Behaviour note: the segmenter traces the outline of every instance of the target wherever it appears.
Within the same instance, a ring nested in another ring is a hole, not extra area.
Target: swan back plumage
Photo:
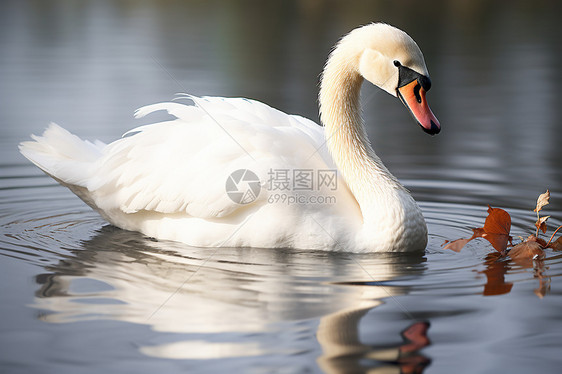
[[[326,167],[329,160],[324,151],[315,151],[322,146],[322,130],[314,123],[298,116],[290,116],[254,100],[203,97],[199,98],[191,97],[197,105],[191,106],[172,102],[151,105],[137,110],[137,118],[163,109],[176,118],[170,121],[139,127],[130,131],[133,135],[127,136],[109,145],[98,163],[98,173],[91,179],[86,187],[99,195],[101,209],[119,209],[126,213],[134,213],[142,210],[163,213],[184,213],[195,217],[206,218],[227,216],[243,206],[232,201],[225,193],[225,182],[231,173],[240,169],[247,169],[263,176],[268,169],[297,167],[296,160],[305,155],[310,156],[309,165],[322,165]],[[287,138],[292,140],[294,147],[286,148]],[[176,160],[183,160],[181,165],[176,164]],[[159,146],[165,143],[166,147]]]

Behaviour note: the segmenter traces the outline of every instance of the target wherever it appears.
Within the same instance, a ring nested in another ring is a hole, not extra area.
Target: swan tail
[[[102,155],[102,149],[106,145],[98,141],[94,142],[85,141],[52,122],[41,136],[32,135],[33,141],[27,141],[20,143],[19,148],[20,152],[29,160],[49,175],[61,183],[67,185],[86,187],[88,180],[92,174],[92,168],[95,163]]]

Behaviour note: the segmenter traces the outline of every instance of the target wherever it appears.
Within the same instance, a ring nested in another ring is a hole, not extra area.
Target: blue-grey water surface
[[[513,217],[512,236],[526,236],[534,231],[534,207],[537,196],[549,188],[553,197],[543,213],[550,215],[549,234],[562,222],[562,135],[560,3],[545,1],[482,2],[346,1],[60,1],[2,1],[0,7],[0,365],[1,373],[239,373],[364,373],[368,372],[439,373],[556,373],[562,364],[562,254],[547,249],[545,261],[496,261],[488,255],[494,250],[484,240],[475,240],[459,253],[443,249],[443,242],[472,235],[471,228],[483,226],[488,204],[506,209]],[[132,113],[140,106],[172,99],[175,93],[253,97],[282,110],[317,120],[317,83],[325,59],[336,39],[356,26],[382,20],[406,30],[421,46],[434,83],[428,101],[444,128],[440,136],[428,137],[416,126],[398,100],[367,84],[362,91],[364,115],[374,147],[392,172],[411,190],[427,218],[430,240],[424,255],[365,255],[287,250],[221,248],[214,250],[155,240],[110,226],[71,193],[19,155],[16,145],[54,121],[82,137],[108,142],[147,120],[133,120]]]

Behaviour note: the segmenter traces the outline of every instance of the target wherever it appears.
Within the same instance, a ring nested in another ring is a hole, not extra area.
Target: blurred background
[[[561,1],[459,1],[253,0],[204,1],[92,0],[1,0],[0,5],[0,256],[0,364],[13,372],[173,372],[238,372],[343,372],[350,367],[359,372],[388,366],[407,372],[409,365],[377,361],[374,355],[408,343],[399,334],[420,319],[432,322],[428,335],[432,343],[417,356],[419,373],[427,366],[431,372],[549,372],[559,371],[560,315],[562,262],[554,252],[542,266],[490,261],[486,243],[475,244],[459,254],[441,249],[444,241],[472,235],[471,227],[483,226],[487,204],[507,209],[513,216],[512,235],[528,235],[533,229],[535,200],[541,192],[551,189],[550,227],[562,224],[562,104],[559,86],[562,81]],[[111,142],[133,127],[168,117],[159,114],[135,121],[132,113],[141,106],[173,99],[176,93],[255,98],[283,111],[318,120],[317,96],[319,77],[331,48],[340,37],[359,25],[381,21],[406,30],[423,51],[433,84],[427,100],[442,124],[442,132],[433,138],[421,132],[399,100],[366,83],[362,92],[364,116],[374,148],[391,171],[409,188],[421,206],[429,226],[430,242],[425,254],[417,257],[363,257],[278,250],[226,249],[209,260],[208,250],[146,239],[139,234],[114,229],[69,192],[22,158],[16,144],[42,131],[52,121],[85,138]],[[357,340],[345,354],[335,349],[345,347],[320,332],[325,328],[333,333],[355,330]],[[171,294],[177,295],[161,313],[147,318]],[[201,274],[186,285],[186,274]]]

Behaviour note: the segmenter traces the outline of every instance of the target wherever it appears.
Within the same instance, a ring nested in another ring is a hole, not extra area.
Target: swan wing
[[[330,157],[325,150],[322,128],[313,122],[302,117],[289,115],[254,100],[234,98],[190,97],[196,105],[186,105],[175,102],[155,104],[141,108],[135,113],[138,118],[163,109],[175,118],[165,122],[141,126],[126,133],[124,137],[108,145],[103,151],[103,155],[97,162],[96,171],[86,186],[93,193],[97,208],[107,211],[117,209],[127,213],[135,213],[141,211],[151,211],[168,214],[181,213],[203,218],[224,217],[239,209],[266,203],[267,195],[264,191],[270,170],[302,168],[333,168]],[[262,192],[249,204],[240,204],[232,199],[227,192],[226,182],[232,173],[242,169],[249,170],[258,176]]]

